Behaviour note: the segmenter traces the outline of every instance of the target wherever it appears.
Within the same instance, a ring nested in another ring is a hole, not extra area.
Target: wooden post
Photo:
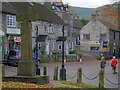
[[[47,75],[47,69],[45,65],[43,68],[43,75]]]
[[[100,71],[99,74],[99,88],[104,88],[104,71]]]
[[[82,81],[82,68],[79,68],[78,70],[77,79],[77,83],[81,83]]]
[[[58,80],[58,66],[54,68],[54,75],[53,80]]]

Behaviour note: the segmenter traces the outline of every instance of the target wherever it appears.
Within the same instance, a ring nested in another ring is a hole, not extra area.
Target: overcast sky
[[[72,6],[85,7],[94,8],[108,4],[112,3],[116,1],[120,1],[120,0],[62,0],[64,4],[65,3],[70,3],[68,4]]]

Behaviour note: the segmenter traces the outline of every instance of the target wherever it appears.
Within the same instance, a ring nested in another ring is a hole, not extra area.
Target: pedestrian
[[[111,61],[111,65],[113,72],[113,74],[117,74],[116,69],[116,67],[118,62],[115,56],[113,56],[113,59]]]
[[[36,60],[36,69],[40,68],[40,60]]]
[[[104,71],[106,64],[105,58],[103,56],[101,57],[100,68],[101,66],[101,71]]]
[[[40,57],[41,53],[40,48],[37,53],[38,58],[36,59],[40,60]]]

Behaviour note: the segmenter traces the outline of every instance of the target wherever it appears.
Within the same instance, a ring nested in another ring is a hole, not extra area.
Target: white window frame
[[[53,34],[54,32],[53,27],[51,26],[49,26],[48,31],[49,34]]]
[[[58,50],[62,50],[62,44],[59,44],[58,46]],[[61,45],[61,49],[59,48]]]
[[[14,15],[6,15],[6,20],[7,24],[6,22],[7,26],[8,27],[16,27],[16,16]]]

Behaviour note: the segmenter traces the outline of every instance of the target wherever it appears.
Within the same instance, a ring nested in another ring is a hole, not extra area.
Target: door
[[[113,56],[117,55],[116,54],[116,50],[114,48],[113,50]]]
[[[120,58],[120,47],[119,49],[119,53],[118,54]]]

